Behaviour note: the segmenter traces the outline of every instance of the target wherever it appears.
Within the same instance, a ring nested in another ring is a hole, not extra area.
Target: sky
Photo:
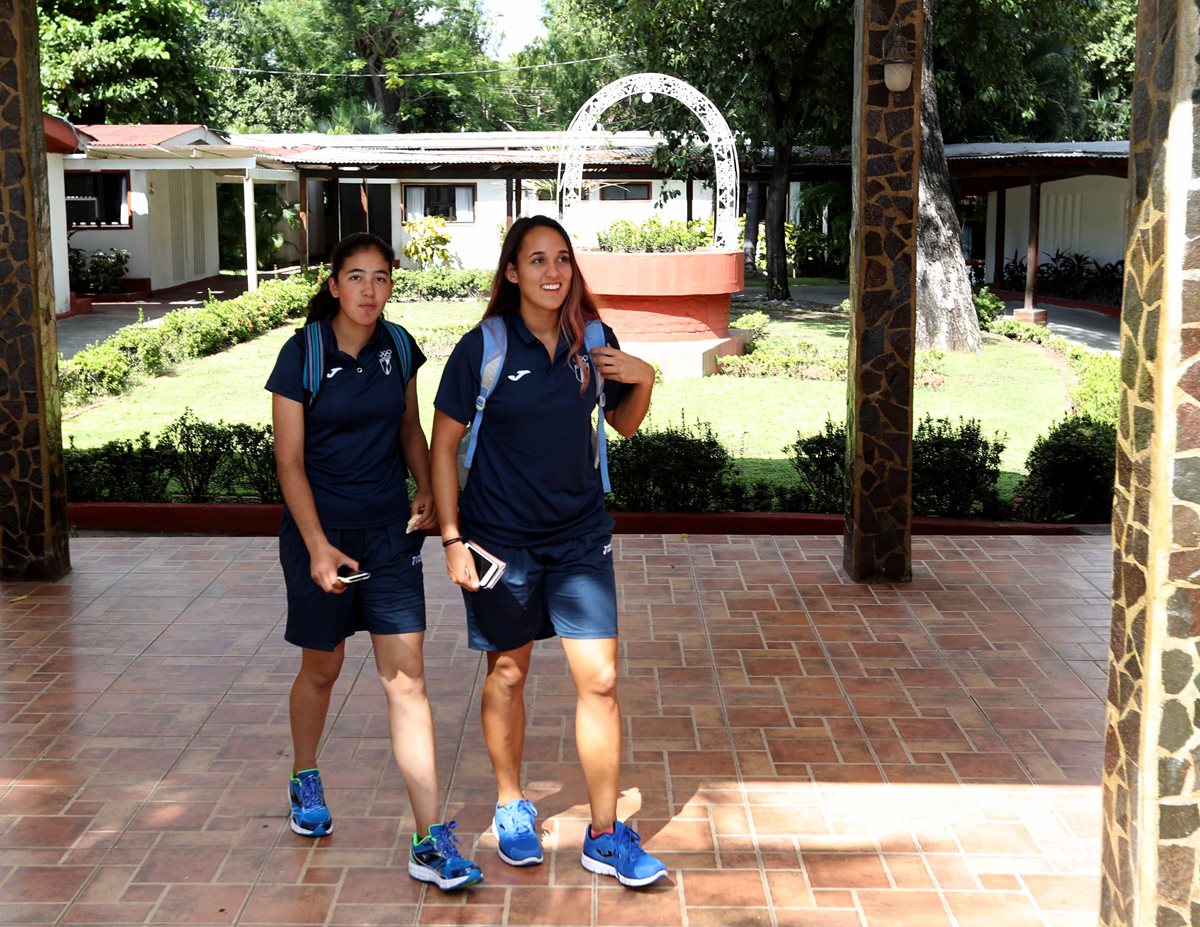
[[[497,23],[496,33],[505,33],[498,47],[499,58],[503,59],[522,48],[542,32],[542,0],[483,0],[483,7],[495,16]]]

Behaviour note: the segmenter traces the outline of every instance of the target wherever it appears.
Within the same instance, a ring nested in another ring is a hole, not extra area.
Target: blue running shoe
[[[640,847],[640,837],[637,832],[620,821],[615,821],[613,833],[593,837],[590,826],[586,827],[581,861],[584,868],[590,872],[602,875],[614,876],[623,886],[636,887],[648,885],[667,875],[668,869],[661,861],[647,853]]]
[[[479,868],[470,860],[463,857],[457,849],[457,838],[453,832],[457,823],[452,821],[447,824],[432,825],[429,835],[420,841],[414,833],[408,866],[410,876],[417,880],[435,884],[444,891],[465,887],[482,882],[484,878]]]
[[[296,834],[312,837],[326,836],[332,832],[332,818],[326,805],[320,775],[317,769],[301,770],[290,778],[289,797],[291,808],[290,822],[291,828]]]
[[[543,853],[534,819],[539,815],[534,805],[525,797],[504,805],[496,805],[493,825],[499,841],[498,853],[502,860],[512,866],[525,866],[538,864],[543,861]]]

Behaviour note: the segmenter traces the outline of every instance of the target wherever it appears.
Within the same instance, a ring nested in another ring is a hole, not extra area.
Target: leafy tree
[[[300,71],[329,70],[337,60],[337,47],[320,24],[325,13],[322,4],[309,0],[208,0],[208,15],[202,52],[214,83],[213,125],[240,131],[301,131],[311,127],[346,94],[345,80],[265,73],[269,71]],[[262,69],[259,73],[233,69]]]
[[[163,123],[204,121],[210,109],[212,86],[199,52],[205,10],[201,0],[38,0],[43,106],[80,123]]]
[[[367,96],[382,113],[386,124],[408,132],[443,131],[450,127],[474,130],[498,127],[501,120],[494,106],[498,83],[487,73],[444,73],[484,71],[495,66],[484,50],[490,36],[490,21],[478,0],[411,0],[403,4],[381,0],[356,0],[352,2],[325,1],[326,22],[333,35],[343,36],[347,42],[341,70],[358,70],[366,76]]]
[[[588,14],[581,0],[545,0],[545,10],[542,20],[545,32],[510,59],[510,65],[529,69],[507,73],[503,82],[503,90],[513,111],[512,123],[516,129],[559,130],[566,128],[582,104],[601,87],[627,73],[627,68],[621,59],[591,60],[615,54],[619,51],[612,32],[602,21]],[[580,62],[567,66],[537,67],[567,61]]]
[[[713,100],[751,148],[773,150],[766,206],[768,295],[774,298],[789,298],[784,224],[788,176],[793,146],[801,142],[845,144],[850,136],[853,41],[853,4],[848,0],[733,0],[703,4],[687,0],[583,0],[586,9],[604,22],[638,69],[668,72],[689,81]],[[666,106],[659,116],[660,127],[674,112]]]

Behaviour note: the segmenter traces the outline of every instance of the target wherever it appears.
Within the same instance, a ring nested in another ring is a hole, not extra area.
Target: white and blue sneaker
[[[617,820],[611,833],[593,836],[590,826],[586,826],[581,862],[585,869],[596,874],[613,876],[625,887],[638,887],[648,885],[667,875],[667,867],[661,861],[647,853],[640,847],[640,837],[637,832]]]
[[[499,843],[498,853],[502,860],[512,866],[527,866],[543,862],[543,853],[535,822],[538,813],[534,805],[525,797],[506,804],[496,806],[493,824]]]
[[[408,866],[410,876],[416,880],[435,884],[444,891],[467,887],[485,881],[481,871],[472,861],[463,857],[457,847],[457,837],[453,832],[457,823],[452,821],[445,824],[435,824],[430,829],[429,835],[419,840],[414,833]]]
[[[290,820],[291,829],[297,834],[312,837],[321,837],[332,833],[332,821],[330,812],[326,805],[320,775],[317,769],[301,770],[291,777],[289,784],[289,797],[291,809]]]

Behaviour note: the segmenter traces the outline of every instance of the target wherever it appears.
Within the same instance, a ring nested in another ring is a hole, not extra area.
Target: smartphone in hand
[[[472,554],[475,569],[482,589],[491,589],[495,587],[506,568],[506,563],[488,552],[473,541],[465,541],[465,546]]]
[[[350,584],[362,581],[370,578],[371,573],[364,571],[355,572],[344,566],[339,568],[338,574],[336,579],[344,584]]]

